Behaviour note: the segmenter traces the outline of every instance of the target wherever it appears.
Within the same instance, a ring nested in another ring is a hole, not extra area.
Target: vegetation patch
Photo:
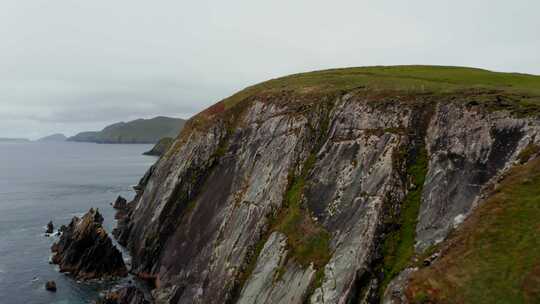
[[[521,164],[523,164],[525,163],[533,156],[540,153],[540,146],[539,146],[535,144],[529,144],[526,148],[522,150],[518,156],[518,159]]]
[[[278,213],[272,222],[272,230],[278,231],[286,235],[288,244],[290,257],[301,265],[306,267],[313,263],[316,270],[324,266],[331,256],[329,248],[330,234],[321,226],[314,221],[303,203],[303,192],[305,185],[305,180],[308,172],[313,166],[316,157],[312,154],[305,163],[302,172],[300,176],[292,177],[290,186],[285,195],[282,209]]]
[[[464,223],[442,246],[441,257],[429,267],[424,268],[413,274],[406,295],[412,302],[451,303],[540,303],[540,225],[538,219],[540,219],[540,159],[535,159],[525,164],[514,167],[487,200],[482,203]]]
[[[460,67],[434,66],[383,66],[334,69],[291,75],[267,81],[247,88],[224,100],[225,108],[229,108],[245,98],[264,92],[278,92],[289,91],[303,94],[324,93],[340,91],[366,90],[373,91],[394,91],[420,94],[429,92],[434,93],[449,93],[472,89],[477,90],[499,90],[511,93],[518,93],[540,96],[540,76],[510,73],[501,73],[480,69]]]
[[[425,147],[421,147],[417,154],[414,162],[407,170],[407,175],[412,179],[413,185],[412,189],[408,192],[402,204],[401,212],[395,223],[399,228],[392,231],[386,236],[383,248],[383,263],[382,268],[384,275],[381,291],[382,293],[389,282],[408,266],[415,252],[414,248],[417,220],[421,202],[424,181],[427,173],[428,163],[428,156]]]

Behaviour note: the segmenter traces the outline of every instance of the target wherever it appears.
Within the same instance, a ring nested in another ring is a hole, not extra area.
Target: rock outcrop
[[[58,264],[61,272],[66,272],[78,279],[84,280],[127,276],[127,270],[120,252],[113,244],[102,225],[104,219],[97,209],[90,209],[82,218],[74,217],[69,225],[63,231],[58,242],[51,247],[53,253],[52,262]]]
[[[156,143],[152,149],[148,151],[143,153],[145,155],[158,156],[162,156],[169,148],[172,144],[174,140],[175,139],[168,137],[166,137],[161,139]]]
[[[54,281],[47,281],[45,285],[45,288],[47,291],[56,292],[57,290],[56,282]]]
[[[117,290],[109,292],[101,299],[95,302],[95,304],[150,304],[151,302],[147,300],[144,293],[139,289],[133,286],[123,287]]]
[[[121,196],[118,196],[114,203],[112,204],[113,208],[119,210],[123,210],[127,208],[127,200]]]
[[[513,165],[521,151],[532,143],[540,143],[540,119],[515,114],[510,107],[495,107],[507,93],[490,90],[444,92],[422,91],[368,89],[355,83],[342,90],[327,91],[313,85],[317,75],[307,74],[306,85],[287,91],[283,81],[251,88],[206,110],[192,119],[167,153],[147,173],[138,186],[139,192],[113,234],[132,252],[133,273],[152,281],[154,298],[160,303],[376,303],[389,285],[393,289],[385,293],[400,299],[406,277],[415,268],[407,268],[415,255],[440,242],[481,202],[483,191],[495,183],[501,173]]]

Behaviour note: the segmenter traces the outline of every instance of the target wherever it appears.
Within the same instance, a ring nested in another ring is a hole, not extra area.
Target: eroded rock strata
[[[90,209],[82,218],[74,217],[71,222],[63,231],[58,242],[54,243],[51,249],[53,253],[52,262],[58,265],[61,272],[66,272],[78,279],[85,280],[127,276],[127,270],[120,252],[113,244],[112,241],[103,227],[103,218],[97,209]]]
[[[387,285],[394,289],[386,292],[388,302],[398,299],[409,270],[404,270],[415,255],[444,240],[450,231],[462,222],[481,201],[485,189],[496,182],[500,174],[513,165],[521,151],[531,144],[540,144],[540,122],[538,118],[517,116],[506,110],[493,109],[474,100],[498,100],[498,92],[482,91],[473,93],[440,94],[396,92],[374,92],[361,89],[315,94],[306,87],[305,91],[260,93],[245,96],[232,105],[226,101],[219,103],[192,119],[168,151],[148,172],[139,184],[139,192],[114,234],[132,253],[133,272],[155,284],[153,295],[158,303],[376,303],[383,299]]]

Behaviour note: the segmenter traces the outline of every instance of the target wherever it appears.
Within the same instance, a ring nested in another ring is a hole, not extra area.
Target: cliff
[[[148,151],[143,153],[144,155],[159,156],[163,155],[168,150],[172,143],[173,143],[174,139],[170,137],[166,137],[161,139],[156,143],[152,149]]]
[[[140,143],[157,143],[162,137],[176,137],[185,124],[185,120],[181,119],[165,117],[157,117],[150,119],[139,119],[127,122],[122,122],[110,125],[106,127],[102,130],[97,132],[92,131],[79,133],[67,139],[68,141],[81,142],[108,143],[123,143],[127,144]]]
[[[140,179],[139,192],[114,234],[132,253],[132,271],[152,283],[155,303],[401,303],[427,301],[437,295],[422,290],[431,286],[408,285],[417,275],[436,276],[419,267],[432,268],[445,258],[444,246],[451,235],[488,202],[506,172],[519,169],[517,163],[534,158],[539,153],[533,148],[540,145],[540,76],[497,73],[476,69],[444,67],[404,66],[331,70],[294,75],[269,81],[246,89],[191,118],[168,152]],[[532,250],[538,249],[539,237],[530,231],[516,231],[518,237],[527,234]],[[517,271],[514,279],[538,280],[538,272]],[[517,286],[506,277],[499,277],[510,286]]]

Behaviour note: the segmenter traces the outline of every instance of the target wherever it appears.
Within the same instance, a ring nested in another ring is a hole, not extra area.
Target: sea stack
[[[69,225],[63,232],[58,242],[54,244],[51,249],[54,254],[52,262],[59,265],[61,272],[68,272],[78,279],[83,280],[117,277],[122,277],[127,275],[127,270],[120,252],[112,243],[110,238],[102,225],[104,219],[97,209],[91,208],[82,218],[74,217]]]
[[[50,221],[47,225],[46,233],[49,234],[53,233],[54,229],[54,226],[52,221]]]

